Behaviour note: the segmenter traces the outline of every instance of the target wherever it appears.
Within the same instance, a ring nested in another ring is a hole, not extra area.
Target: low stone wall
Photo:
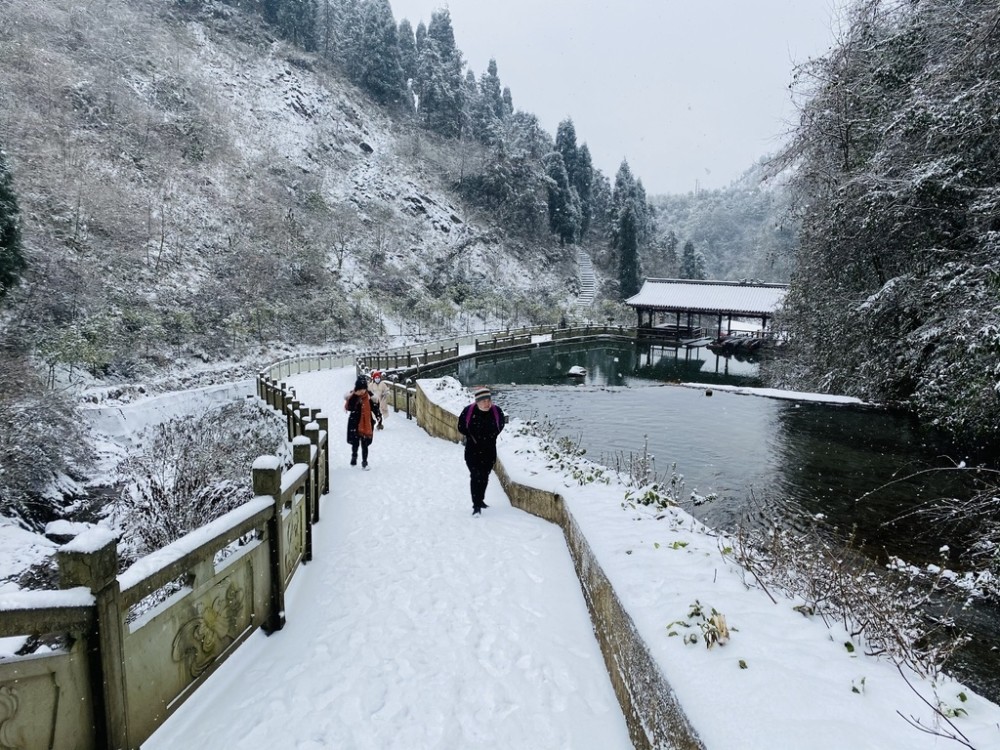
[[[513,481],[498,459],[495,471],[513,506],[561,526],[576,570],[611,681],[627,722],[633,744],[640,749],[704,750],[704,746],[687,719],[672,690],[639,635],[631,618],[622,605],[561,495]],[[458,442],[457,416],[429,399],[418,381],[417,386],[417,421],[430,435]]]
[[[430,399],[424,391],[422,383],[418,381],[416,385],[417,396],[416,413],[417,422],[428,434],[454,442],[461,442],[462,437],[457,428],[458,414],[453,414]]]

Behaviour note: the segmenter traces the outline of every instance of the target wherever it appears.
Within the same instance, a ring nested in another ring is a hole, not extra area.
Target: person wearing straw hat
[[[473,507],[472,516],[479,516],[482,509],[488,507],[485,501],[486,488],[497,457],[496,441],[506,422],[506,418],[502,410],[492,402],[492,395],[489,387],[481,386],[474,389],[474,402],[464,408],[458,418],[458,430],[464,437],[465,448],[464,459],[470,473],[470,488]]]

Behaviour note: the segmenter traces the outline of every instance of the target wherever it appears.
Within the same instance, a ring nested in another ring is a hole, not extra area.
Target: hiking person
[[[347,431],[347,441],[351,446],[351,466],[357,465],[358,449],[360,445],[362,460],[362,468],[367,470],[369,447],[372,443],[375,425],[381,427],[382,421],[381,411],[377,402],[369,396],[367,380],[363,377],[358,377],[353,391],[346,395],[344,409],[348,412]]]
[[[497,437],[505,425],[506,417],[500,408],[492,403],[492,395],[489,387],[479,387],[474,390],[474,402],[464,408],[458,418],[458,430],[465,438],[464,459],[470,473],[470,487],[474,516],[479,516],[482,509],[488,507],[484,500],[487,485],[497,457],[496,446]]]
[[[371,375],[371,380],[368,387],[372,400],[378,404],[380,411],[384,418],[388,415],[389,411],[387,408],[390,386],[383,374],[380,370],[372,370]],[[381,420],[378,425],[378,429],[383,429]]]

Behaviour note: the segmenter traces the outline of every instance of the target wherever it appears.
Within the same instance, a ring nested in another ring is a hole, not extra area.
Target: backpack
[[[496,425],[499,433],[502,430],[501,419],[499,407],[494,404],[490,406],[490,410],[493,414]],[[468,430],[471,422],[473,411],[476,407],[474,403],[467,406],[465,412],[465,425]]]

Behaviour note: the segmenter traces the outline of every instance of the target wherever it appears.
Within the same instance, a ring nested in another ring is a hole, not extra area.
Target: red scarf
[[[361,402],[361,414],[358,429],[358,434],[366,438],[371,438],[373,435],[373,428],[371,406],[367,389],[359,398]]]

